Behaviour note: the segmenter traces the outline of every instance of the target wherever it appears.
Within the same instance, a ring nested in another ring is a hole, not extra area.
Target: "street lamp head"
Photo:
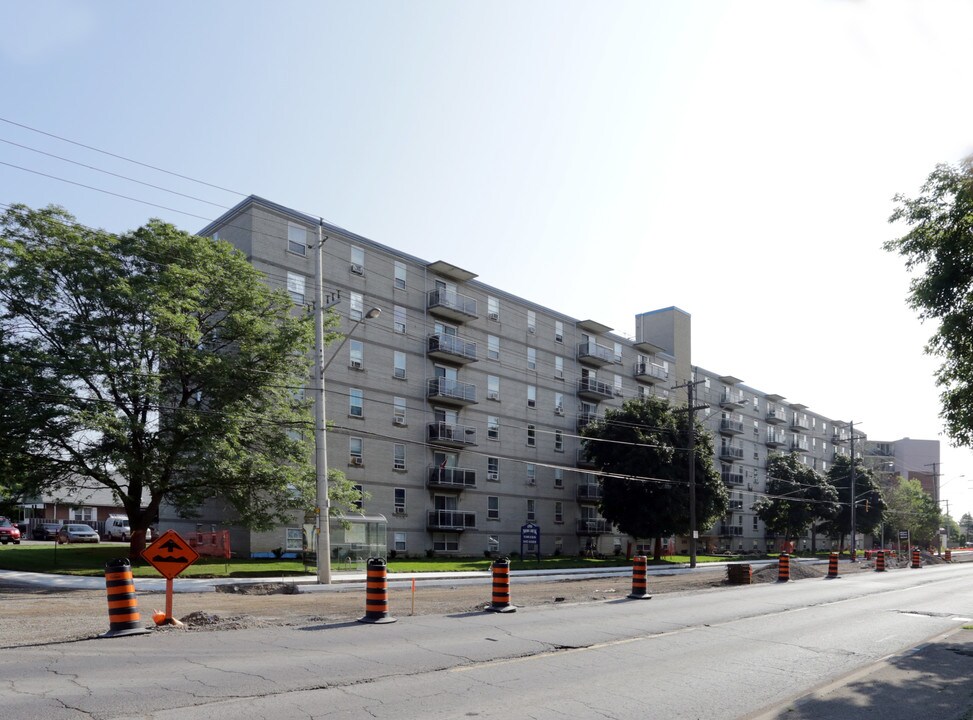
[[[374,319],[382,313],[381,308],[373,307],[363,316],[367,319]]]

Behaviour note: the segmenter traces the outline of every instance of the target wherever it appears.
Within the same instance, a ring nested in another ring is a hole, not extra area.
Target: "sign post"
[[[199,554],[177,533],[173,530],[168,530],[141,552],[142,557],[160,573],[166,580],[166,601],[165,618],[159,624],[177,625],[181,623],[172,617],[173,579],[199,559]]]
[[[521,527],[521,538],[520,553],[521,557],[525,557],[524,552],[525,545],[533,543],[536,549],[536,559],[539,564],[540,560],[540,531],[539,526],[533,523],[527,523]]]

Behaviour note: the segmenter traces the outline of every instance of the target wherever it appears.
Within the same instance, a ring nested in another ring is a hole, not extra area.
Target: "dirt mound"
[[[789,573],[791,580],[796,580],[821,577],[826,573],[819,566],[809,565],[802,563],[791,562]],[[754,583],[763,582],[778,582],[779,572],[778,564],[773,564],[760,569],[753,572],[752,579]]]
[[[267,623],[246,615],[229,616],[225,617],[217,614],[198,611],[184,616],[180,620],[183,624],[183,629],[191,631],[215,631],[234,630],[259,627],[266,627]],[[180,629],[170,626],[163,626],[158,629]]]
[[[299,590],[297,585],[293,583],[261,583],[257,584],[241,584],[215,585],[215,591],[223,593],[250,595],[297,594]]]

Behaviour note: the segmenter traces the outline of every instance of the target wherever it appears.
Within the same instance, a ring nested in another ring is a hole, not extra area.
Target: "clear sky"
[[[973,151],[973,96],[971,92],[973,4],[850,0],[666,2],[636,1],[328,2],[8,0],[0,5],[0,169],[0,203],[62,204],[86,224],[124,231],[155,215],[194,231],[252,192],[431,261],[442,259],[477,273],[482,281],[582,319],[593,318],[631,337],[636,313],[676,304],[693,316],[693,362],[837,419],[853,420],[872,439],[942,439],[942,489],[954,518],[973,509],[973,452],[949,448],[941,434],[934,359],[922,354],[930,332],[905,305],[909,279],[900,259],[881,250],[882,243],[903,231],[887,224],[896,192],[914,196],[936,163],[955,163]],[[211,184],[203,185],[119,160],[13,125],[11,121]],[[16,143],[188,195],[184,198],[9,144]],[[155,207],[63,182],[57,177],[166,207]]]

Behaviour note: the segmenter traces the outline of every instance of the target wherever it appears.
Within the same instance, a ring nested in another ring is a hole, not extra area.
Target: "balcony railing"
[[[427,487],[431,488],[463,490],[476,487],[476,471],[472,469],[453,467],[429,466],[428,471]]]
[[[725,537],[731,537],[742,536],[743,532],[743,528],[739,526],[725,525],[721,525],[719,528],[719,535]]]
[[[578,414],[577,427],[579,431],[588,425],[599,421],[603,419],[599,414],[582,412]]]
[[[799,452],[804,453],[809,452],[809,446],[806,440],[802,438],[797,439],[792,439],[790,446],[790,450],[793,452]]]
[[[580,519],[576,521],[577,535],[596,535],[605,534],[611,532],[611,524],[607,519]]]
[[[427,347],[428,355],[433,358],[460,363],[477,362],[477,347],[475,342],[467,340],[461,336],[439,333],[428,336]]]
[[[733,407],[737,408],[742,407],[747,403],[744,395],[741,391],[726,390],[721,394],[720,405],[725,408],[728,407]]]
[[[579,362],[601,366],[613,363],[617,360],[613,349],[599,344],[593,341],[583,342],[578,344],[578,358]]]
[[[634,375],[636,379],[646,381],[651,381],[655,380],[668,381],[668,370],[664,367],[654,363],[644,362],[637,362],[634,366]]]
[[[740,447],[729,445],[721,445],[719,452],[719,456],[721,459],[734,460],[742,460],[744,456],[744,451],[742,447]]]
[[[589,377],[583,377],[578,380],[578,395],[583,398],[597,401],[603,399],[610,399],[614,395],[612,386]]]
[[[603,494],[601,486],[597,484],[579,484],[577,487],[577,492],[576,496],[578,501],[583,502],[595,502],[600,501],[603,496]]]
[[[722,418],[720,424],[720,432],[726,434],[739,434],[743,432],[744,428],[743,421],[731,418]]]
[[[801,417],[796,414],[792,417],[791,424],[791,429],[799,431],[806,431],[810,429],[810,426],[806,417]]]
[[[453,447],[476,446],[476,431],[474,427],[443,422],[428,423],[428,442]]]
[[[722,481],[727,485],[743,485],[744,477],[742,472],[724,471],[721,473]]]
[[[786,413],[776,408],[768,408],[765,418],[765,421],[770,424],[783,424],[787,422]]]
[[[463,511],[449,510],[433,510],[427,512],[427,529],[441,531],[461,532],[470,529],[476,529],[476,513]]]
[[[477,318],[477,303],[475,299],[452,290],[442,289],[436,289],[427,294],[427,309],[432,313],[458,321],[463,321]]]
[[[834,434],[831,439],[832,444],[843,444],[848,441],[848,437],[844,435],[838,434]]]
[[[595,467],[594,463],[586,458],[585,449],[582,447],[577,450],[576,463],[580,467],[586,467],[588,468]]]
[[[767,429],[765,444],[769,447],[774,448],[782,446],[787,443],[784,433],[770,429]]]
[[[428,379],[427,394],[428,398],[461,405],[476,404],[476,385],[444,377],[436,377]]]

